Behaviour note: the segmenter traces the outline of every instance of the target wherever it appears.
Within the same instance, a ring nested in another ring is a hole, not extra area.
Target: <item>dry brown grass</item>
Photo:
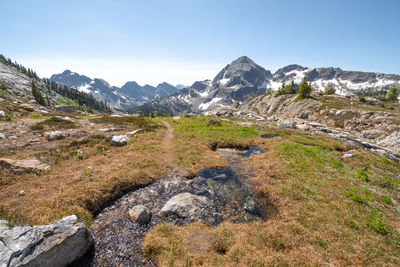
[[[340,144],[328,139],[321,140],[321,147],[316,144],[318,140],[292,133],[285,136],[281,139],[260,140],[258,144],[268,152],[248,159],[248,164],[257,170],[257,175],[251,179],[256,193],[271,202],[269,208],[270,219],[264,222],[241,224],[224,223],[214,228],[200,224],[178,227],[167,225],[160,225],[147,235],[143,249],[161,266],[283,266],[326,265],[343,266],[347,265],[360,266],[398,266],[400,262],[400,242],[398,230],[400,226],[395,204],[385,204],[384,195],[399,204],[398,189],[400,185],[398,174],[400,166],[380,157],[364,151],[358,151],[355,158],[341,159]],[[202,250],[198,251],[192,247],[193,236],[200,231],[205,236],[213,238],[202,240]],[[360,179],[360,169],[368,174],[369,180]],[[370,223],[377,213],[384,223],[379,220]],[[361,196],[362,202],[356,201],[355,195]],[[383,229],[391,231],[386,234]]]
[[[19,176],[4,173],[0,190],[0,205],[3,216],[19,221],[37,224],[48,223],[70,214],[76,214],[90,224],[92,214],[116,197],[129,190],[148,183],[157,178],[164,173],[164,167],[161,159],[166,152],[163,148],[161,140],[163,135],[163,129],[153,133],[146,133],[138,134],[129,145],[122,147],[111,147],[100,139],[99,144],[92,142],[86,142],[82,145],[75,145],[64,147],[59,151],[49,155],[56,160],[52,171],[38,175],[34,174],[26,174]],[[81,160],[77,155],[78,149],[84,152]],[[17,194],[21,190],[25,190],[25,196],[21,197]],[[26,151],[25,154],[32,154],[32,151]]]
[[[93,134],[85,138],[60,140],[55,142],[49,142],[45,140],[42,149],[36,150],[23,150],[8,156],[21,159],[34,157],[44,159],[52,164],[52,170],[46,173],[17,175],[1,172],[0,181],[0,209],[2,217],[14,223],[46,224],[70,214],[75,214],[90,225],[94,213],[125,192],[147,184],[168,172],[179,171],[181,161],[174,156],[179,154],[176,148],[188,151],[199,151],[184,159],[190,162],[190,166],[182,166],[192,174],[204,168],[223,166],[225,162],[224,158],[212,151],[204,144],[185,139],[177,141],[172,132],[165,138],[167,132],[158,119],[153,120],[133,117],[116,118],[107,116],[95,121],[100,129],[111,125],[123,125],[126,131],[141,128],[145,129],[135,136],[127,146],[119,147],[112,147],[107,143],[108,139],[105,135]],[[84,124],[76,123],[77,130],[85,131]],[[25,196],[17,195],[20,190],[25,191]]]

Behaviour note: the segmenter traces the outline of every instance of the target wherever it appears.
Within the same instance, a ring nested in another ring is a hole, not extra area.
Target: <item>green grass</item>
[[[214,117],[199,117],[197,118],[181,118],[178,120],[173,120],[174,126],[179,137],[189,139],[194,139],[208,145],[210,148],[214,149],[218,147],[224,147],[247,148],[252,144],[252,139],[261,136],[262,130],[252,127],[247,127],[241,126],[234,122],[221,120]],[[219,124],[215,122],[219,120]]]
[[[156,262],[163,266],[173,262],[177,265],[186,263],[195,266],[202,264],[206,266],[245,266],[255,264],[255,266],[296,266],[306,264],[312,266],[326,265],[332,260],[338,265],[373,265],[396,266],[400,263],[397,212],[394,203],[399,201],[399,177],[400,165],[380,156],[361,150],[354,152],[358,155],[350,160],[341,159],[343,152],[352,148],[348,145],[319,135],[310,136],[294,130],[243,128],[230,121],[221,121],[221,126],[213,126],[208,123],[211,118],[185,118],[175,122],[177,126],[176,134],[194,143],[199,140],[203,143],[232,144],[238,143],[242,145],[253,142],[265,149],[266,153],[247,160],[258,176],[251,180],[258,195],[266,198],[275,211],[270,212],[271,216],[268,221],[238,225],[227,223],[214,227],[205,228],[212,237],[206,254],[199,255],[190,250],[190,237],[196,233],[190,225],[185,227],[173,227],[172,234],[167,237],[161,237],[156,228],[146,237],[145,246],[148,252],[154,247],[156,251]],[[279,135],[283,138],[260,139],[259,134]]]
[[[34,119],[45,119],[49,118],[45,116],[31,115],[33,116],[29,116],[29,118]]]
[[[61,98],[57,101],[56,105],[72,105],[78,107],[79,107],[79,104],[76,102],[70,99],[65,98]]]
[[[354,229],[361,229],[361,227],[362,227],[360,223],[358,223],[355,219],[351,218],[347,218],[349,219],[346,219],[346,224],[350,227]]]
[[[390,234],[391,233],[391,229],[390,228],[384,220],[381,214],[377,213],[378,214],[373,214],[369,217],[367,221],[367,225],[373,230],[378,233],[384,235]]]
[[[361,180],[367,182],[371,181],[370,177],[369,176],[365,171],[360,170],[356,172],[356,177]]]

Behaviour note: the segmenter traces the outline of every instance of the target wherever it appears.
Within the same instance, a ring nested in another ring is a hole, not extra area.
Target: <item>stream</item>
[[[73,265],[84,266],[156,266],[145,255],[142,249],[143,241],[147,232],[161,222],[165,222],[175,225],[186,225],[192,222],[201,221],[213,226],[227,220],[236,223],[242,223],[266,219],[267,215],[264,206],[253,194],[250,187],[245,180],[252,175],[252,171],[245,170],[242,159],[257,154],[266,152],[258,147],[252,147],[244,152],[232,149],[220,149],[216,151],[226,157],[228,163],[227,167],[219,169],[205,169],[199,172],[196,177],[189,179],[178,175],[166,174],[149,185],[129,193],[125,195],[103,210],[96,217],[91,229],[95,240],[95,246],[92,253]],[[167,217],[161,216],[159,212],[166,202],[174,196],[183,192],[188,192],[195,195],[207,197],[209,201],[207,206],[203,207],[199,215],[191,218]],[[145,225],[138,224],[129,217],[128,210],[137,205],[144,205],[153,212],[150,222]]]

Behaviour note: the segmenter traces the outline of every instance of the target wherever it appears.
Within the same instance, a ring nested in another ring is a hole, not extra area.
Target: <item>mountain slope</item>
[[[363,90],[370,88],[374,89],[389,88],[393,86],[399,87],[400,83],[400,75],[392,74],[386,74],[370,72],[350,71],[344,71],[339,68],[335,68],[331,67],[327,68],[309,68],[298,65],[289,65],[274,72],[273,78],[268,85],[268,88],[274,90],[278,90],[281,86],[283,82],[289,83],[293,80],[298,86],[305,75],[308,80],[312,82],[312,87],[318,91],[323,91],[328,85],[333,86],[338,94],[347,95],[359,94]]]
[[[80,92],[67,86],[59,86],[55,83],[51,84],[47,79],[41,80],[33,70],[29,69],[5,59],[6,58],[0,55],[0,90],[2,94],[11,95],[12,99],[16,97],[22,98],[22,100],[29,101],[35,103],[36,101],[33,96],[31,84],[33,83],[43,97],[45,103],[40,103],[49,107],[53,105],[69,103],[78,106],[83,110],[88,110],[92,109],[103,112],[110,112],[110,109],[104,103],[97,101],[90,95],[83,92]]]
[[[287,84],[294,80],[296,89],[305,75],[311,83],[314,90],[322,91],[329,86],[335,89],[337,94],[346,95],[360,95],[363,91],[371,89],[374,90],[388,90],[392,87],[400,87],[400,75],[369,72],[349,71],[344,71],[339,68],[309,68],[293,64],[277,70],[274,74],[260,66],[244,55],[225,67],[211,80],[196,82],[191,86],[183,89],[177,94],[166,97],[161,97],[154,99],[145,105],[137,108],[154,108],[167,111],[178,110],[178,114],[183,114],[189,112],[194,112],[199,113],[225,107],[231,107],[237,103],[242,102],[254,95],[259,95],[269,91],[275,91],[279,89],[283,83]]]
[[[105,81],[101,79],[96,78],[92,79],[86,76],[73,72],[69,70],[65,70],[62,74],[55,74],[51,76],[50,80],[60,84],[75,88],[79,91],[91,94],[96,99],[100,101],[106,101],[108,105],[114,108],[129,108],[133,106],[137,106],[139,101],[122,93],[118,92],[119,88],[110,85]]]
[[[195,82],[192,86],[183,89],[177,94],[167,97],[161,97],[149,102],[144,105],[139,107],[139,109],[147,109],[151,107],[166,111],[179,110],[177,114],[181,114],[189,112],[201,112],[214,109],[220,107],[226,107],[231,105],[238,101],[243,101],[255,94],[259,94],[264,93],[266,89],[265,85],[272,77],[272,73],[258,65],[246,56],[242,56],[221,70],[212,81],[208,80]]]
[[[142,104],[150,100],[159,95],[162,96],[167,96],[175,93],[179,91],[176,87],[164,82],[155,87],[148,85],[141,86],[133,81],[125,83],[121,88],[109,85],[106,81],[98,78],[92,79],[84,75],[73,72],[66,70],[60,74],[55,74],[51,76],[50,80],[60,84],[68,85],[68,86],[73,87],[80,91],[92,94],[96,99],[107,102],[111,106],[115,108],[130,109]]]

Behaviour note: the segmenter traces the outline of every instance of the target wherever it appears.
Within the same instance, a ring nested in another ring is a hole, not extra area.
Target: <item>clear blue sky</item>
[[[84,1],[33,0],[28,1],[0,0],[0,53],[36,70],[43,77],[68,69],[94,77],[102,77],[114,85],[121,85],[130,79],[142,83],[156,84],[162,81],[189,84],[196,80],[211,78],[228,63],[240,56],[246,55],[262,66],[272,71],[289,64],[295,63],[310,67],[334,66],[349,70],[373,71],[400,74],[400,0],[358,0],[272,1],[178,0]]]

